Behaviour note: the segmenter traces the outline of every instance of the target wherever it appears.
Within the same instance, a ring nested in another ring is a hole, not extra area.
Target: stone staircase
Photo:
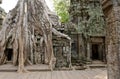
[[[106,68],[107,66],[107,64],[101,61],[92,61],[91,64],[87,64],[87,68]]]

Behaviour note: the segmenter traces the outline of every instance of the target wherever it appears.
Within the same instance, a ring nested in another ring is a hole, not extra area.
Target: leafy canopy
[[[53,0],[54,2],[54,4],[55,10],[59,17],[62,23],[63,22],[68,22],[69,20],[69,15],[68,10],[70,5],[70,1],[68,0]]]

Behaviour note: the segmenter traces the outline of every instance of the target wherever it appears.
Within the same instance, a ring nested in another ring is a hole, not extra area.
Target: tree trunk
[[[36,52],[35,47],[36,49],[35,35],[36,33],[40,36],[42,41],[41,42],[40,49],[42,49],[46,55],[45,58],[45,63],[50,65],[52,71],[52,67],[53,63],[52,62],[55,58],[53,53],[52,38],[52,33],[53,33],[62,37],[66,37],[69,41],[71,39],[66,35],[59,32],[53,28],[52,27],[51,21],[49,20],[48,11],[49,11],[47,6],[46,5],[44,0],[19,0],[15,8],[8,13],[3,23],[2,30],[1,28],[0,35],[0,64],[4,64],[6,60],[5,50],[6,50],[9,43],[12,47],[13,51],[13,63],[14,65],[18,65],[18,72],[24,72],[26,71],[24,67],[24,65],[28,64],[35,63],[33,54],[34,56],[34,53],[36,57]]]

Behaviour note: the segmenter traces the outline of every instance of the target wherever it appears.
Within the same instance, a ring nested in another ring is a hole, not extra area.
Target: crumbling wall
[[[75,49],[77,53],[73,53],[79,56],[77,59],[77,60],[81,59],[84,60],[82,61],[87,60],[88,54],[89,53],[90,53],[89,49],[88,51],[87,48],[90,49],[87,44],[91,43],[90,42],[90,41],[89,37],[92,36],[105,36],[105,23],[104,16],[102,10],[102,8],[100,4],[100,0],[71,0],[71,4],[69,12],[70,16],[70,21],[76,25],[77,30],[76,31],[75,30],[73,34],[76,34],[76,37],[71,39],[76,40],[77,37],[77,41],[72,43],[77,43],[77,48]],[[72,35],[72,31],[71,34]]]
[[[60,68],[58,69],[65,67],[70,67],[71,65],[71,44],[70,46],[71,42],[69,41],[67,40],[69,39],[62,38],[58,36],[55,35],[54,34],[52,39],[53,41],[53,51],[56,58],[56,65],[55,65],[57,69]],[[59,18],[54,12],[49,12],[49,16],[51,20],[50,20],[52,24],[52,26],[56,29],[58,30],[56,31],[60,31],[59,32],[67,34],[66,31],[67,30],[65,25],[64,27],[62,23],[61,25],[61,21],[60,23]]]
[[[106,24],[107,22],[106,28],[107,32],[106,39],[107,56],[108,70],[108,79],[119,79],[120,77],[120,52],[119,54],[120,50],[120,41],[119,43],[120,39],[120,4],[119,0],[102,0],[103,9],[106,19]]]

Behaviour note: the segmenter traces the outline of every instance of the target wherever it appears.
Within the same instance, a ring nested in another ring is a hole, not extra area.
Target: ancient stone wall
[[[88,56],[88,52],[90,55],[90,50],[87,50],[91,48],[87,45],[91,43],[90,42],[89,37],[92,36],[105,36],[105,23],[104,16],[102,10],[102,6],[101,8],[100,1],[98,0],[71,0],[71,4],[69,12],[70,16],[70,21],[75,24],[75,25],[77,29],[78,30],[73,32],[75,33],[70,32],[72,33],[68,35],[72,36],[73,37],[71,37],[73,41],[72,43],[74,44],[78,44],[74,46],[76,46],[76,49],[74,50],[78,50],[73,54],[76,54],[78,57],[78,59],[87,59],[85,58],[90,59],[90,56]],[[71,35],[74,35],[74,38],[73,36]],[[86,57],[87,55],[88,57],[88,58]]]
[[[70,18],[71,22],[75,23],[77,27],[79,32],[83,33],[85,36],[86,34],[89,35],[87,34],[92,35],[104,35],[105,33],[105,28],[104,30],[105,26],[105,23],[103,14],[101,4],[100,6],[100,1],[98,0],[71,0],[71,4],[69,12],[70,14]]]
[[[70,41],[67,40],[67,39],[59,37],[60,36],[53,35],[53,40],[52,38],[53,42],[53,51],[56,58],[56,66],[55,64],[56,68],[69,67],[70,66],[71,58],[71,52]],[[53,12],[49,12],[50,22],[51,20],[52,26],[56,29],[58,29],[56,30],[62,33],[65,33],[66,35],[66,28],[61,22],[60,24],[59,17]]]
[[[102,0],[103,10],[106,17],[107,26],[106,27],[107,31],[106,40],[107,56],[108,68],[108,78],[111,79],[119,79],[120,77],[120,52],[119,54],[120,48],[120,41],[119,43],[120,39],[120,6],[119,2],[120,4],[119,0]]]

